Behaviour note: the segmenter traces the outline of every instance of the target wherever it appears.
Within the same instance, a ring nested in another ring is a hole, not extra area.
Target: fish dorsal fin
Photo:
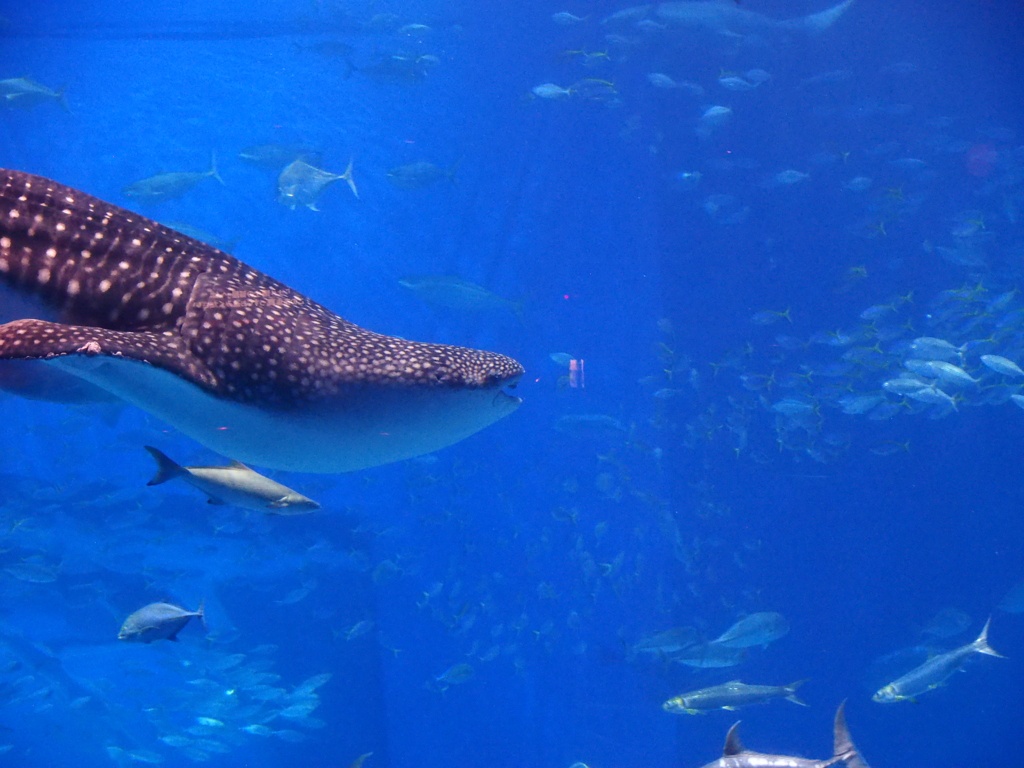
[[[723,685],[742,685],[742,683],[740,679],[735,679],[727,682]]]
[[[737,721],[728,731],[723,751],[723,756],[730,756],[740,754],[746,751],[742,744],[738,734],[738,727],[741,721]]]
[[[238,469],[242,469],[249,470],[249,467],[242,463],[236,460],[231,460],[227,466],[231,468]]]

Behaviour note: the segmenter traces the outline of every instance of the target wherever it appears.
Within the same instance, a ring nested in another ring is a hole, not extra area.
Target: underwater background
[[[825,27],[792,22],[829,9],[818,0],[720,2],[722,22],[652,8],[624,14],[628,2],[181,1],[6,4],[0,7],[0,166],[48,177],[207,240],[364,327],[394,336],[501,351],[525,365],[519,411],[440,453],[346,475],[267,474],[323,504],[314,515],[274,516],[210,504],[181,482],[146,488],[155,466],[141,446],[154,445],[184,465],[226,462],[138,409],[111,405],[67,406],[0,395],[0,766],[318,766],[420,766],[701,766],[719,757],[727,728],[741,716],[743,743],[761,752],[829,758],[833,712],[843,699],[855,744],[871,766],[1010,766],[1024,763],[1024,487],[1020,482],[1024,380],[981,362],[983,354],[1024,364],[1024,88],[1019,3],[856,0]],[[732,713],[670,714],[661,705],[679,694],[732,680],[777,686],[802,680],[805,708],[778,701]],[[1005,659],[978,655],[916,702],[874,703],[873,692],[930,658],[973,641],[990,615],[989,642]],[[121,643],[117,630],[132,611],[162,599],[207,614],[172,642]],[[351,161],[358,198],[344,182],[328,185],[312,208],[278,202],[278,173],[296,156],[340,176]],[[782,613],[789,632],[715,660],[713,641],[744,615]],[[205,172],[214,154],[217,172],[168,201],[133,199],[124,188],[161,172]],[[949,342],[948,360],[975,381],[908,374],[925,338]],[[282,146],[286,162],[254,164],[251,149]],[[662,633],[689,627],[687,644],[671,648]],[[882,384],[915,380],[910,397]]]

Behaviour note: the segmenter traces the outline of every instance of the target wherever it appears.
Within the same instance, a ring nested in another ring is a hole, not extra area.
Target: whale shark
[[[811,35],[819,33],[830,27],[852,4],[853,0],[846,0],[826,10],[805,16],[784,20],[776,20],[741,7],[733,0],[685,0],[678,2],[668,2],[630,7],[605,18],[602,23],[608,25],[635,24],[639,22],[651,22],[671,28],[693,28],[709,30],[723,35],[738,36],[748,33],[775,30],[806,33]]]
[[[34,363],[33,376],[58,389],[68,376],[149,412],[210,449],[240,462],[281,470],[328,473],[352,471],[421,455],[454,444],[513,412],[522,401],[505,391],[515,386],[524,370],[516,360],[498,353],[401,339],[363,329],[287,286],[227,254],[158,223],[49,179],[11,170],[0,170],[0,365]],[[56,374],[49,383],[41,380],[49,368]]]

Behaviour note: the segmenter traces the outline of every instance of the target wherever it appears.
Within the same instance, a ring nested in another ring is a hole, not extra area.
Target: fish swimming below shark
[[[761,753],[746,749],[741,742],[738,733],[739,722],[735,723],[728,731],[722,757],[706,765],[702,768],[826,768],[841,764],[849,768],[869,768],[852,741],[845,720],[845,701],[838,706],[834,721],[834,749],[832,758],[820,760],[792,756]]]
[[[515,386],[524,371],[518,362],[501,354],[446,345],[417,342],[374,333],[349,322],[296,291],[224,253],[148,219],[46,178],[0,169],[0,324],[0,363],[35,361],[144,409],[214,451],[248,464],[282,470],[329,473],[351,471],[430,453],[464,439],[514,411],[522,402],[503,390]]]
[[[618,26],[646,21],[672,28],[685,28],[702,29],[733,37],[739,37],[743,34],[776,30],[803,33],[812,35],[820,33],[832,26],[849,8],[854,0],[847,0],[823,11],[805,16],[783,20],[777,20],[746,9],[731,0],[684,0],[680,2],[668,2],[631,7],[610,15],[601,22],[606,25]]]
[[[157,462],[158,470],[156,474],[146,485],[153,486],[178,478],[200,490],[209,497],[208,503],[217,505],[228,504],[269,514],[292,515],[308,513],[321,508],[319,503],[237,462],[222,466],[180,466],[153,446],[143,446]]]

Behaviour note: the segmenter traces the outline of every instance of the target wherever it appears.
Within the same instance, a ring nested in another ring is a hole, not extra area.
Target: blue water
[[[390,335],[502,351],[525,366],[519,411],[459,444],[423,458],[340,476],[271,473],[324,505],[317,515],[276,518],[208,504],[183,483],[146,488],[154,466],[141,445],[154,444],[184,464],[218,464],[222,459],[140,411],[0,398],[0,745],[2,766],[184,765],[345,766],[369,751],[365,766],[700,766],[718,757],[727,728],[742,715],[744,743],[759,751],[827,758],[835,707],[845,698],[852,736],[869,764],[878,766],[1012,766],[1024,763],[1024,601],[998,604],[1024,576],[1024,524],[1019,466],[1024,414],[1010,398],[1018,386],[981,365],[981,353],[1024,361],[1024,300],[1007,292],[1024,287],[1024,197],[1020,9],[1014,4],[859,0],[820,36],[770,27],[741,34],[600,24],[627,3],[261,2],[223,3],[94,3],[5,8],[0,75],[66,88],[66,103],[0,109],[0,165],[48,177],[161,221],[181,221],[236,243],[234,255],[363,326]],[[635,643],[670,628],[692,626],[710,640],[744,614],[780,611],[792,630],[733,668],[697,669],[633,650]],[[979,657],[916,703],[872,703],[878,680],[878,658],[929,642],[932,654],[972,641],[991,614],[990,644],[1006,658]],[[238,159],[241,149],[270,142],[311,144],[322,153],[321,167],[341,174],[351,157],[360,198],[338,183],[325,190],[315,211],[276,203],[276,174]],[[969,343],[958,362],[981,383],[960,390],[955,409],[887,395],[880,383],[897,375],[914,337]],[[805,679],[806,710],[785,702],[694,717],[663,712],[666,698],[736,678],[765,685]],[[208,610],[208,634],[194,621],[175,643],[119,644],[117,630],[131,611],[159,599]],[[397,283],[408,274],[457,275],[523,307],[435,307]],[[161,171],[203,171],[215,151],[224,186],[206,179],[178,199],[154,205],[129,201],[122,188]],[[389,183],[388,170],[421,159],[455,169],[456,180],[410,191]],[[439,62],[415,82],[379,82],[368,69],[392,54],[436,56]],[[746,0],[729,8],[785,20],[824,10],[823,2]],[[561,416],[603,414],[623,427],[598,438],[555,427]],[[960,635],[929,641],[921,629],[946,607],[971,617]],[[585,360],[585,387],[569,387],[551,352]],[[772,78],[748,90],[727,90],[717,78],[758,68]],[[728,121],[698,136],[700,115],[714,104],[731,108]],[[704,95],[650,83],[651,72],[702,86]],[[561,101],[531,96],[543,82],[576,88]],[[864,413],[843,413],[842,397],[878,397]],[[311,48],[325,41],[346,41],[353,50],[338,57]],[[305,679],[330,672],[313,696],[295,692]],[[870,327],[859,314],[886,303],[895,307]],[[295,701],[316,707],[300,718],[278,714]],[[444,672],[463,663],[473,674],[445,685]],[[561,10],[587,18],[570,27],[550,19]],[[608,53],[588,68],[573,50]],[[775,180],[786,169],[808,175],[791,185]]]

